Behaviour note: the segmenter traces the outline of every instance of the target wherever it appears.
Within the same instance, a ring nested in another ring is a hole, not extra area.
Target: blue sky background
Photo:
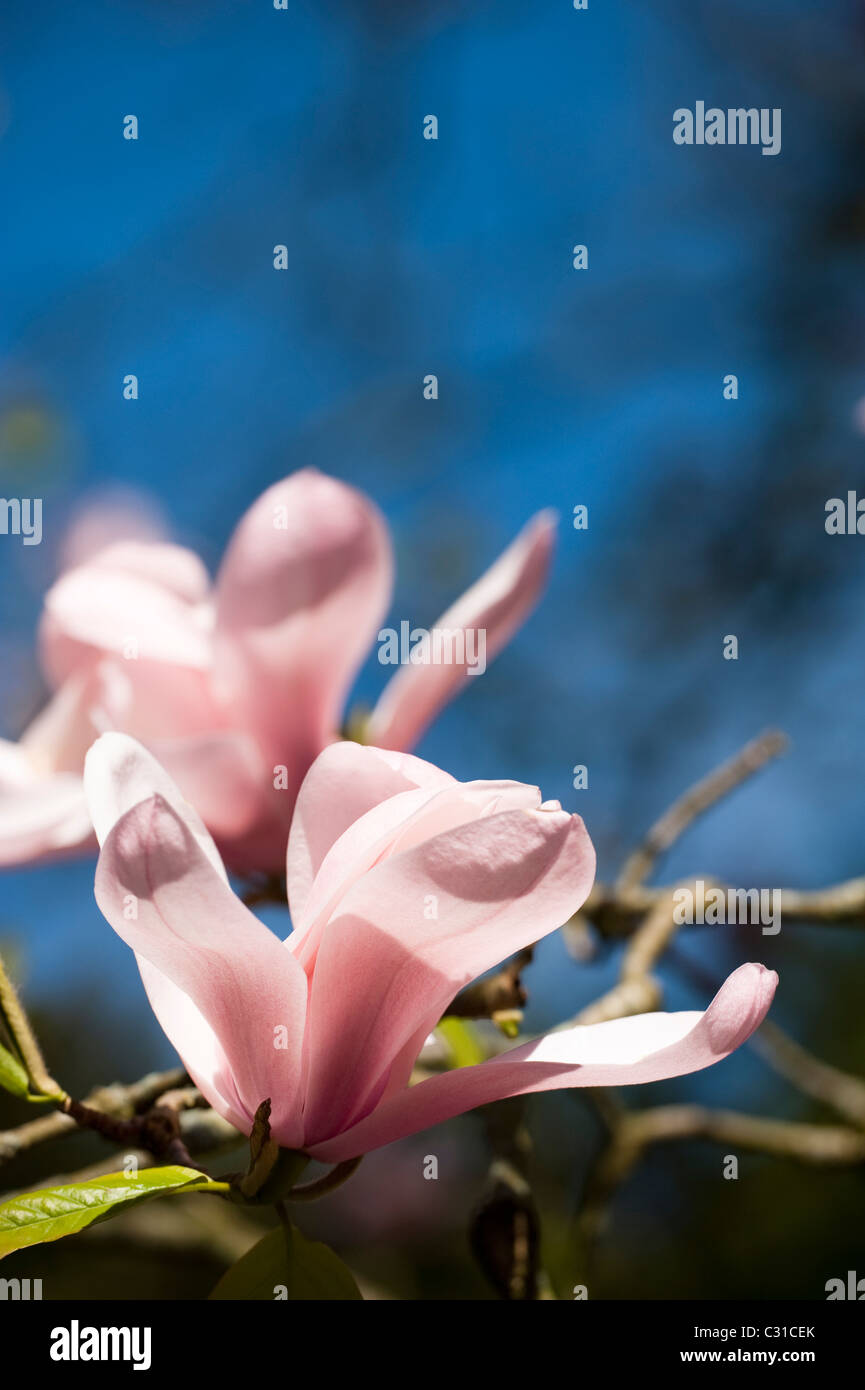
[[[664,876],[700,869],[745,885],[813,886],[865,872],[864,539],[825,535],[825,499],[865,485],[854,407],[865,392],[865,106],[865,19],[856,3],[655,3],[492,0],[294,0],[286,13],[268,3],[48,3],[0,18],[0,479],[3,495],[42,495],[46,541],[39,551],[0,537],[0,722],[12,737],[39,694],[31,637],[57,544],[80,500],[121,482],[155,495],[174,533],[215,567],[238,515],[270,481],[309,463],[366,489],[394,529],[399,568],[392,618],[427,624],[488,564],[535,509],[553,505],[563,520],[548,598],[506,654],[444,714],[418,750],[462,778],[503,775],[530,780],[586,817],[606,878],[654,817],[687,785],[770,723],[791,734],[792,753],[696,826],[669,857]],[[130,1020],[148,1061],[171,1056],[145,1004],[132,960],[92,904],[92,863],[5,874],[1,926],[19,941],[30,990],[47,1000],[87,981],[106,1011]],[[863,945],[858,932],[790,927],[778,938],[697,932],[682,947],[718,979],[742,958],[763,958],[783,970],[776,1017],[840,1063],[865,1065],[865,1041],[847,1016],[861,998]],[[700,99],[708,105],[782,108],[783,152],[673,145],[672,111]],[[531,1024],[559,1019],[593,997],[613,978],[614,957],[576,968],[554,939],[532,969]],[[772,1093],[776,1110],[794,1104],[753,1060],[737,1059],[680,1091],[744,1105]],[[706,997],[669,973],[669,1006],[698,1007]],[[371,659],[356,694],[373,699],[384,673]],[[724,634],[739,635],[739,662],[721,660]],[[122,401],[125,373],[140,376],[140,400]],[[571,789],[573,764],[589,765],[589,790]],[[721,399],[725,373],[739,375],[739,401]],[[439,375],[440,400],[422,400],[425,373]],[[589,530],[570,527],[574,504],[589,505]],[[571,268],[573,244],[589,246],[589,270]],[[124,114],[139,116],[139,141],[122,140]],[[289,246],[289,270],[273,271],[273,244]],[[425,114],[439,116],[439,141],[421,139]]]

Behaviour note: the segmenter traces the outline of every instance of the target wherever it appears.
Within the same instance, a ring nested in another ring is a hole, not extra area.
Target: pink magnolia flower
[[[584,902],[593,880],[596,856],[582,821],[519,782],[461,782],[415,757],[345,742],[332,745],[314,762],[300,790],[288,845],[286,874],[294,931],[282,944],[232,893],[215,847],[202,822],[152,757],[126,736],[106,735],[89,752],[85,777],[91,812],[102,847],[96,875],[96,899],[106,919],[136,954],[152,1008],[203,1094],[219,1113],[247,1134],[260,1101],[270,1098],[272,1132],[281,1145],[326,1161],[342,1161],[505,1096],[564,1087],[621,1085],[652,1081],[699,1070],[730,1054],[761,1024],[778,978],[759,964],[743,965],[729,977],[705,1013],[654,1014],[563,1030],[514,1048],[493,1059],[408,1086],[412,1068],[427,1036],[460,988],[504,958],[557,928]]]
[[[383,518],[361,492],[312,470],[303,470],[270,487],[239,521],[213,586],[196,554],[166,542],[137,540],[108,545],[62,576],[46,596],[40,631],[41,660],[55,696],[18,744],[0,741],[0,864],[20,863],[79,848],[93,840],[80,781],[85,751],[98,734],[109,729],[129,733],[152,749],[202,815],[232,867],[240,871],[281,868],[295,797],[310,763],[339,734],[345,698],[389,605],[392,581],[391,543]],[[437,623],[440,628],[485,630],[487,659],[495,655],[533,608],[544,584],[554,539],[551,514],[540,512],[489,570]],[[467,661],[400,666],[370,717],[368,740],[389,748],[407,750],[468,677]]]

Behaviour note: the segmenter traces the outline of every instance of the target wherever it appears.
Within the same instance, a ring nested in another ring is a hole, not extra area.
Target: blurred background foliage
[[[0,538],[0,730],[14,737],[43,698],[32,642],[40,601],[76,510],[120,485],[148,496],[174,535],[215,565],[239,513],[275,478],[310,463],[366,489],[393,526],[399,568],[392,617],[429,624],[540,505],[559,508],[562,535],[548,598],[516,642],[441,718],[418,751],[460,776],[517,776],[586,816],[607,879],[649,823],[683,788],[769,723],[790,733],[793,753],[712,812],[671,854],[664,877],[701,870],[740,884],[813,887],[865,872],[863,684],[865,541],[824,533],[824,501],[865,485],[856,403],[865,390],[865,14],[856,0],[728,0],[614,0],[576,13],[567,0],[299,0],[281,13],[264,0],[49,1],[5,9],[0,20],[0,178],[5,189],[0,306],[0,492],[44,497],[45,543],[38,549]],[[738,1182],[723,1182],[718,1149],[689,1143],[653,1151],[614,1202],[590,1297],[822,1297],[826,1279],[862,1266],[865,1177],[743,1157]],[[3,875],[0,934],[13,949],[53,1067],[73,1093],[173,1062],[126,952],[93,904],[90,862]],[[369,1157],[344,1191],[304,1216],[304,1228],[331,1241],[379,1297],[492,1297],[469,1252],[466,1224],[483,1191],[490,1150],[484,1116],[476,1116]],[[763,959],[782,973],[774,1017],[823,1058],[865,1074],[865,931],[792,925],[772,939],[749,929],[695,929],[679,949],[717,980],[743,958]],[[3,1267],[44,1277],[46,1295],[202,1297],[225,1266],[238,1231],[192,1239],[170,1255],[172,1231],[127,1218]],[[573,1222],[599,1126],[583,1096],[542,1096],[525,1106],[547,1269],[562,1297],[579,1277]],[[787,1117],[826,1118],[745,1052],[705,1075],[625,1097],[630,1104],[684,1097]],[[615,951],[576,965],[558,936],[544,943],[527,975],[530,1029],[569,1017],[613,981]],[[673,146],[672,110],[695,103],[782,108],[783,152]],[[11,1186],[100,1157],[87,1136],[7,1170]],[[707,996],[669,966],[667,1007],[702,1007]],[[358,682],[357,699],[374,699],[383,674],[373,658]],[[573,243],[589,245],[589,272],[571,269]],[[439,1181],[421,1181],[421,1158],[439,1155]],[[724,634],[739,635],[739,662],[721,660]],[[121,399],[125,373],[140,376],[140,400]],[[721,399],[725,373],[739,375],[739,401]],[[425,114],[439,116],[438,143],[420,138]],[[138,143],[120,137],[126,113],[140,118]],[[289,246],[289,271],[272,270],[274,244]],[[587,532],[569,526],[576,503],[590,507]],[[439,375],[440,400],[422,399],[426,373]],[[588,790],[571,789],[575,763],[589,766]],[[0,1125],[24,1117],[4,1100]]]

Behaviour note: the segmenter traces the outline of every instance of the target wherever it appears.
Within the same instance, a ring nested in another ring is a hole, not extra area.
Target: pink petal
[[[189,995],[141,955],[135,956],[148,1000],[155,1016],[181,1057],[192,1081],[220,1115],[242,1132],[249,1133],[252,1127],[248,1107],[238,1092],[228,1059],[214,1030]]]
[[[766,1017],[777,983],[777,975],[757,963],[740,966],[725,982],[705,1013],[649,1014],[557,1032],[507,1052],[492,1061],[443,1074],[397,1094],[343,1134],[311,1146],[311,1155],[326,1162],[339,1162],[437,1124],[473,1108],[516,1094],[579,1086],[612,1087],[658,1081],[704,1069],[727,1056],[746,1041]]]
[[[101,685],[96,674],[88,674],[66,682],[27,729],[18,744],[0,741],[0,865],[9,866],[48,859],[90,846],[94,839],[80,775],[85,751],[97,734],[91,707]]]
[[[182,820],[202,851],[226,884],[228,878],[213,839],[196,807],[188,801],[175,782],[156,758],[136,740],[124,733],[109,732],[96,739],[85,760],[84,784],[93,824],[100,846],[104,845],[113,828],[129,810],[158,794]]]
[[[175,544],[160,541],[123,540],[104,547],[90,558],[88,567],[131,575],[145,580],[191,606],[204,603],[209,596],[210,582],[206,567],[195,552]]]
[[[553,811],[512,810],[477,819],[391,856],[363,875],[341,899],[338,916],[326,925],[318,951],[310,996],[306,1130],[307,1143],[340,1130],[380,1098],[397,1056],[408,1069],[404,1050],[411,1039],[420,1044],[460,988],[515,951],[561,925],[584,902],[593,881],[596,856],[580,818]]]
[[[301,1133],[301,1063],[307,988],[302,969],[274,935],[239,902],[210,861],[187,824],[158,794],[124,814],[105,840],[96,873],[96,897],[100,910],[121,938],[157,972],[142,972],[150,999],[160,1023],[215,1108],[238,1124],[236,1103],[227,1108],[226,1098],[235,1094],[242,1109],[242,1127],[248,1132],[258,1104],[269,1096],[273,1101],[272,1128],[285,1146],[298,1144]],[[177,990],[187,997],[194,1008],[178,1007]]]
[[[436,629],[486,632],[486,661],[492,660],[535,607],[546,580],[555,537],[555,514],[543,511],[535,516],[493,565],[434,625]],[[402,665],[387,684],[373,712],[366,732],[369,742],[384,747],[407,749],[414,745],[444,705],[453,698],[470,677],[466,664],[427,663]]]
[[[173,545],[127,543],[109,547],[88,563],[61,576],[46,596],[40,630],[40,644],[43,666],[50,681],[56,685],[74,673],[90,666],[105,653],[124,656],[134,649],[140,660],[171,663],[184,668],[207,669],[211,660],[210,625],[213,618],[203,596],[206,591],[206,576],[196,556]]]
[[[101,676],[100,716],[106,728],[120,729],[145,742],[192,736],[226,727],[229,713],[216,704],[212,691],[209,672],[172,663],[144,659],[124,660],[119,657],[105,657],[96,668]]]
[[[58,559],[61,570],[74,568],[92,560],[96,554],[118,543],[118,536],[125,542],[162,542],[167,534],[163,516],[154,499],[147,493],[122,485],[101,487],[97,492],[86,495],[76,508],[60,542]]]
[[[155,758],[133,739],[124,734],[108,733],[96,741],[85,763],[85,784],[90,810],[100,845],[107,839],[117,822],[130,810],[157,792],[184,818],[188,829],[221,878],[227,883],[227,875],[215,845],[198,812],[184,800],[182,793]],[[206,1093],[218,1097],[217,1109],[232,1123],[243,1129],[248,1119],[236,1090],[222,1046],[214,1032],[190,997],[140,954],[136,959],[154,1013],[182,1056],[192,1079]]]
[[[197,703],[195,683],[201,673],[141,662],[103,663],[99,669],[110,672],[104,704],[108,726],[128,731],[142,740],[181,790],[186,801],[197,808],[233,869],[242,873],[267,866],[278,867],[285,855],[286,837],[284,823],[271,815],[272,780],[256,744],[248,735],[228,729],[207,730],[208,721],[219,716],[209,703],[206,687]],[[152,789],[163,790],[154,781]]]
[[[456,783],[452,776],[414,756],[363,746],[351,741],[336,741],[322,752],[307,773],[297,798],[288,842],[287,861],[288,900],[296,930],[305,921],[308,898],[313,881],[330,849],[344,832],[374,807],[405,791],[426,788],[432,791]]]
[[[343,702],[350,684],[375,635],[390,596],[392,560],[388,534],[380,514],[361,493],[313,470],[304,470],[269,488],[243,517],[231,540],[217,582],[216,679],[218,692],[240,716],[238,722],[255,734],[269,763],[287,768],[289,787],[274,793],[275,814],[285,814],[286,831],[297,790],[311,762],[338,732]]]
[[[340,902],[353,884],[373,866],[445,832],[505,810],[540,808],[541,796],[539,790],[521,783],[476,781],[462,784],[451,779],[444,787],[426,786],[393,795],[353,822],[329,850],[318,871],[303,914],[288,944],[311,975],[319,943],[329,921],[338,914]]]
[[[245,735],[227,730],[173,739],[152,739],[150,746],[156,758],[179,786],[187,801],[196,807],[218,843],[231,843],[241,840],[251,832],[262,812],[270,782],[256,745]]]
[[[100,731],[97,722],[98,708],[104,692],[104,683],[101,672],[98,668],[72,677],[63,683],[21,736],[18,746],[36,773],[75,772],[79,777],[86,751]]]
[[[80,776],[68,773],[34,775],[25,756],[14,744],[0,744],[0,866],[7,867],[43,860],[87,847],[94,839]]]
[[[299,1142],[301,1060],[307,988],[302,970],[278,941],[230,891],[219,855],[201,819],[152,756],[127,736],[110,733],[97,741],[87,758],[85,778],[92,817],[103,846],[96,877],[96,898],[109,923],[136,952],[150,1002],[162,1026],[205,1095],[220,1113],[247,1132],[259,1102],[269,1096],[273,1103],[272,1121],[288,1145]],[[285,1048],[274,1047],[274,1028],[285,1026]]]

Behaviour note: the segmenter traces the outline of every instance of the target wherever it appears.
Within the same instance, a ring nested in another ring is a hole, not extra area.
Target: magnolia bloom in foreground
[[[271,1130],[280,1144],[325,1161],[343,1161],[491,1101],[517,1094],[573,1086],[612,1086],[657,1080],[699,1070],[730,1054],[761,1024],[778,978],[759,964],[743,965],[730,976],[705,1013],[654,1014],[559,1031],[478,1064],[408,1086],[422,1044],[457,992],[488,968],[561,925],[584,902],[593,881],[596,856],[582,820],[541,799],[537,789],[510,781],[461,783],[418,758],[349,743],[332,744],[313,764],[300,792],[287,848],[288,891],[294,930],[283,944],[233,895],[211,837],[163,770],[137,743],[121,735],[106,735],[90,749],[85,776],[89,805],[102,847],[96,875],[96,901],[115,931],[135,951],[152,1008],[202,1093],[219,1113],[247,1134],[260,1101],[271,1099]]]
[[[93,838],[80,783],[85,751],[98,734],[110,729],[130,733],[154,752],[204,818],[231,866],[240,871],[281,869],[296,794],[313,759],[339,734],[347,692],[374,640],[391,599],[392,546],[383,518],[361,492],[312,470],[303,470],[269,488],[240,520],[213,586],[196,554],[159,541],[117,541],[62,575],[46,596],[40,632],[40,659],[55,696],[18,744],[0,741],[0,865],[25,862],[81,847]],[[412,747],[439,710],[465,683],[477,652],[464,633],[485,633],[485,658],[491,659],[535,606],[546,577],[554,536],[553,517],[540,512],[485,575],[435,625],[455,634],[447,655],[469,659],[401,666],[386,687],[365,731],[367,741],[400,751]]]

